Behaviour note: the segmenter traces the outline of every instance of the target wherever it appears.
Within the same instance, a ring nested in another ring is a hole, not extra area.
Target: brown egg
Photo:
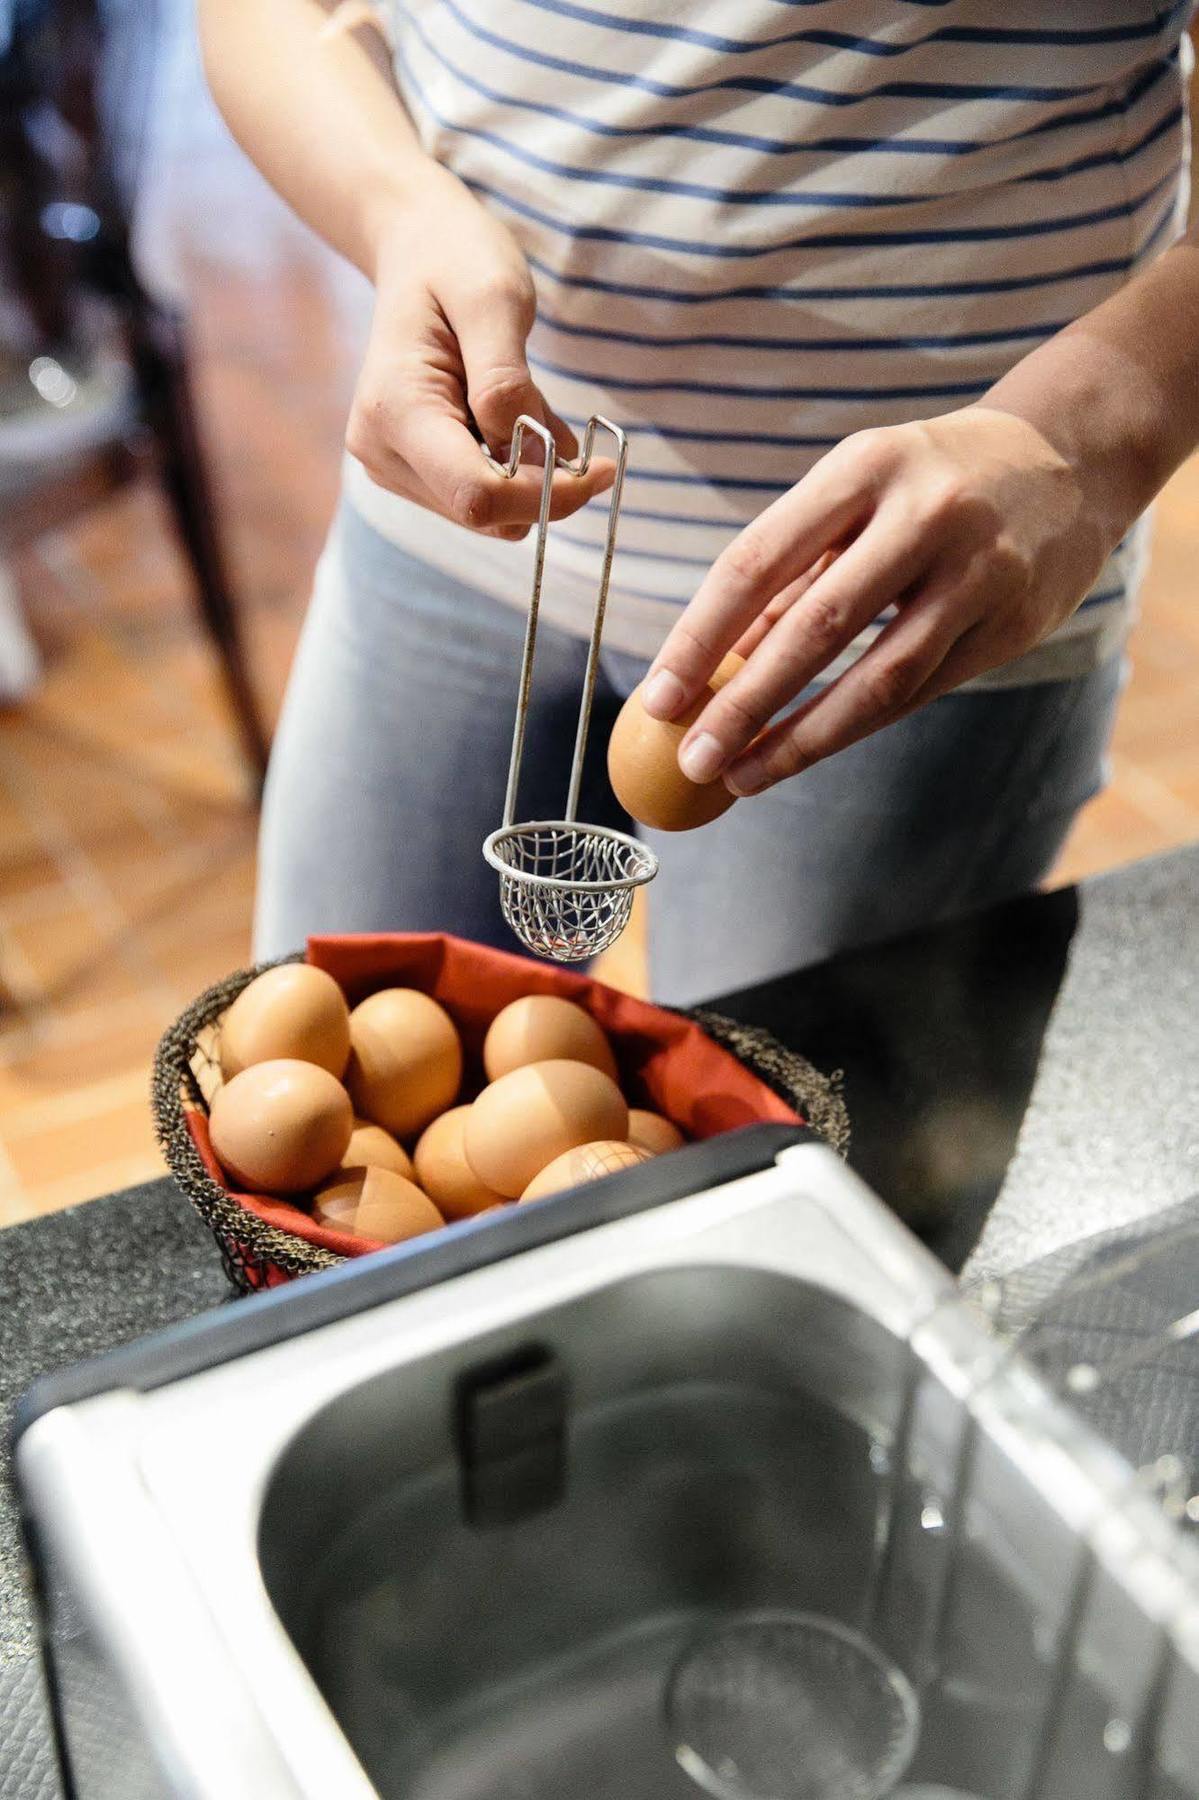
[[[298,1194],[314,1187],[337,1168],[353,1130],[353,1112],[345,1089],[327,1070],[297,1059],[275,1059],[254,1064],[236,1075],[215,1094],[210,1111],[209,1124],[212,1147],[221,1164],[243,1188],[273,1194]]]
[[[467,1160],[464,1145],[465,1122],[471,1110],[470,1106],[458,1106],[442,1114],[428,1126],[417,1143],[414,1154],[416,1177],[420,1185],[449,1221],[469,1217],[503,1203],[503,1197],[480,1181]]]
[[[484,1185],[509,1198],[519,1198],[536,1175],[558,1156],[575,1147],[603,1139],[625,1139],[629,1109],[612,1078],[589,1065],[567,1060],[551,1060],[515,1069],[484,1089],[472,1106],[465,1124],[464,1143],[469,1163]]]
[[[530,995],[512,1002],[497,1014],[487,1032],[483,1049],[484,1068],[490,1082],[528,1063],[550,1060],[571,1060],[589,1064],[618,1080],[616,1064],[608,1039],[595,1019],[583,1007],[557,996]]]
[[[630,1143],[645,1149],[654,1156],[682,1147],[686,1141],[680,1130],[669,1120],[657,1113],[641,1109],[631,1108],[629,1115],[628,1139]]]
[[[410,1180],[414,1177],[413,1163],[407,1152],[392,1135],[381,1127],[355,1117],[353,1131],[341,1164],[343,1168],[377,1167],[387,1169]]]
[[[708,701],[744,664],[744,659],[731,653],[718,666],[701,697],[677,719],[666,723],[650,717],[641,703],[641,686],[633,691],[619,713],[608,744],[608,774],[616,798],[634,820],[663,831],[689,830],[713,821],[731,807],[735,798],[720,779],[702,785],[689,781],[677,764],[681,740]]]
[[[575,1148],[558,1157],[537,1175],[521,1195],[521,1201],[536,1200],[652,1160],[651,1152],[628,1142],[600,1141]]]
[[[321,1186],[314,1199],[313,1216],[320,1224],[388,1244],[397,1243],[443,1227],[444,1221],[436,1206],[412,1183],[390,1169],[375,1167],[342,1170]]]
[[[264,971],[241,992],[221,1019],[219,1053],[222,1072],[227,1080],[251,1065],[286,1057],[316,1064],[341,1079],[350,1054],[349,1010],[339,985],[327,972],[305,964],[286,964]]]
[[[456,1099],[462,1076],[462,1049],[455,1026],[446,1011],[430,997],[415,989],[389,988],[369,996],[353,1009],[350,1018],[352,1052],[346,1079],[357,1113],[401,1138],[417,1134]]]

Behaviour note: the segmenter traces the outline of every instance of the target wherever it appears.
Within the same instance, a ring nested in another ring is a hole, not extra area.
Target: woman
[[[1199,272],[1184,222],[1188,6],[1137,0],[1075,0],[1047,11],[1021,0],[627,0],[409,0],[387,19],[390,53],[363,12],[304,0],[200,0],[206,64],[217,101],[252,158],[302,215],[375,282],[374,324],[349,423],[343,500],[320,567],[275,749],[262,830],[258,950],[280,952],[316,929],[441,928],[508,943],[478,844],[500,816],[540,470],[506,483],[486,468],[472,424],[499,450],[522,411],[548,423],[565,454],[593,411],[628,426],[631,458],[583,816],[622,824],[601,773],[606,727],[648,667],[647,704],[665,718],[684,707],[728,648],[741,641],[749,661],[687,734],[683,768],[752,796],[700,833],[663,840],[650,913],[652,987],[683,1002],[1032,885],[1048,870],[1080,805],[1100,787],[1143,545],[1143,509],[1199,437]],[[603,464],[585,481],[558,475],[522,815],[560,813],[603,528]]]

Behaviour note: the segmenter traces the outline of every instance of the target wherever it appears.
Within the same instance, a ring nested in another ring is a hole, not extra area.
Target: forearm
[[[1016,414],[1034,425],[1071,466],[1084,474],[1117,535],[1142,511],[1173,472],[1199,444],[1199,233],[1191,232],[1119,292],[1027,356],[986,395],[980,404]]]
[[[200,32],[206,72],[214,98],[237,140],[267,179],[305,221],[364,272],[373,276],[376,247],[385,224],[438,180],[450,180],[423,152],[391,79],[380,46],[367,31],[328,32],[330,6],[310,0],[199,0]]]

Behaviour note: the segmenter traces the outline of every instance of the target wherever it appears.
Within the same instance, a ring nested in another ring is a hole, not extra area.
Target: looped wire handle
[[[555,441],[547,427],[527,414],[518,416],[506,462],[499,461],[484,443],[483,452],[492,471],[504,478],[514,479],[520,466],[525,433],[532,432],[544,446],[544,462],[529,609],[522,658],[516,716],[503,815],[503,829],[513,825],[526,730],[554,475],[557,465],[577,477],[585,476],[592,464],[597,430],[608,431],[617,443],[616,472],[609,505],[607,531],[572,760],[564,822],[573,823],[576,819],[592,708],[629,444],[624,430],[597,414],[588,420],[580,453],[573,461],[558,457]]]

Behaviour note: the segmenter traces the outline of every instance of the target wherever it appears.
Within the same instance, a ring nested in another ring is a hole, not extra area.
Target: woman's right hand
[[[490,470],[471,425],[472,417],[497,459],[506,456],[517,416],[527,412],[551,430],[560,456],[575,457],[579,446],[569,427],[553,412],[535,384],[526,360],[526,341],[535,316],[535,293],[529,270],[513,237],[455,178],[432,164],[420,198],[391,213],[374,236],[375,307],[368,347],[354,396],[346,437],[347,448],[377,484],[472,530],[510,540],[523,539],[538,516],[542,475],[539,456],[509,480]],[[553,482],[552,518],[564,518],[612,485],[614,464],[597,456],[585,478],[560,471]],[[539,453],[538,440],[528,438],[525,447]]]

